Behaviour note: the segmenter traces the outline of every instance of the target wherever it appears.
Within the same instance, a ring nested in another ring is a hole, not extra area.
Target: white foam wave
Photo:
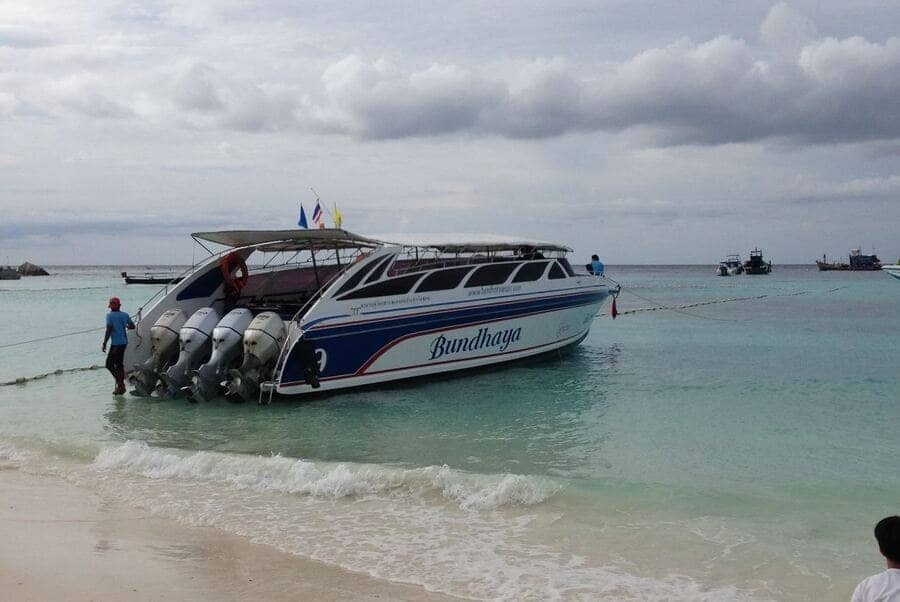
[[[7,464],[18,467],[21,463],[27,459],[28,453],[7,442],[0,441],[0,463]]]
[[[654,576],[632,574],[631,567],[573,553],[554,526],[558,511],[549,505],[530,506],[527,510],[477,512],[538,504],[560,488],[550,480],[518,475],[482,475],[466,473],[443,466],[409,469],[376,465],[326,463],[286,458],[155,448],[141,442],[129,442],[102,450],[89,466],[76,462],[60,464],[54,456],[0,439],[0,463],[12,463],[29,472],[59,476],[119,502],[191,525],[214,527],[292,553],[384,579],[418,584],[429,590],[467,598],[489,600],[650,600],[745,601],[768,597],[762,592],[750,592],[731,586],[710,586],[689,576],[673,574]]]
[[[540,503],[561,489],[559,484],[545,478],[510,474],[496,475],[475,475],[442,466],[408,469],[377,465],[315,462],[278,456],[255,456],[202,451],[194,452],[155,448],[138,441],[131,441],[103,450],[94,458],[93,469],[101,471],[123,471],[155,479],[195,480],[226,483],[242,489],[338,498],[392,494],[412,494],[424,496],[436,493],[465,510],[491,510],[506,506],[527,506]]]

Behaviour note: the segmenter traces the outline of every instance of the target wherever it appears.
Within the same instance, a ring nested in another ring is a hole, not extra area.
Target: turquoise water
[[[384,578],[419,583],[434,590],[472,598],[845,600],[860,579],[881,569],[870,531],[877,518],[900,511],[900,436],[900,369],[896,368],[900,326],[900,282],[879,273],[820,273],[806,266],[777,266],[771,276],[714,277],[712,266],[610,268],[610,275],[626,287],[618,301],[620,312],[669,305],[762,295],[767,298],[684,309],[598,317],[587,340],[568,356],[488,372],[265,406],[112,398],[112,379],[103,371],[59,375],[24,385],[0,387],[0,457],[26,471],[52,473],[102,490],[136,506],[192,524],[211,525],[292,552]],[[0,344],[101,326],[107,298],[115,293],[132,312],[157,290],[150,286],[122,286],[118,268],[58,268],[55,276],[0,283]],[[0,380],[102,362],[101,331],[0,351]]]

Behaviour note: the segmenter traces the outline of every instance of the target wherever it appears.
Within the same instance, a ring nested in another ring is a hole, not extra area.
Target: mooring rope
[[[89,366],[66,369],[59,369],[29,377],[20,377],[10,381],[0,382],[0,387],[4,386],[21,385],[34,381],[43,379],[52,376],[70,373],[92,371],[106,368],[102,365],[93,365]]]
[[[646,307],[627,310],[617,310],[617,315],[626,315],[654,311],[670,311],[696,318],[717,321],[735,322],[734,318],[717,318],[684,311],[686,309],[703,306],[726,303],[758,300],[781,297],[791,297],[819,293],[831,293],[849,287],[843,286],[821,291],[805,290],[779,294],[770,293],[741,297],[736,297],[703,301],[687,304],[668,306],[634,292],[619,285],[619,291],[628,293],[640,299],[654,304],[654,307]]]
[[[91,333],[105,330],[106,326],[96,327],[96,328],[57,334],[50,336],[43,337],[6,344],[0,345],[0,349],[8,348],[41,342],[58,339],[59,338]],[[136,323],[140,322],[142,310],[144,308],[140,308],[136,314],[130,316],[132,320]],[[139,339],[143,338],[136,334]]]
[[[104,330],[106,326],[79,331],[57,334],[50,336],[1,345],[0,344],[0,349],[13,347],[45,341],[58,339],[59,338],[83,334]]]

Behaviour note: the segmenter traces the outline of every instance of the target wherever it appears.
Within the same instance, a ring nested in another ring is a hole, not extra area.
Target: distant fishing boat
[[[725,260],[721,261],[718,266],[716,272],[720,276],[729,276],[742,274],[744,270],[741,259],[740,254],[728,254]]]
[[[769,274],[772,269],[772,261],[766,262],[763,259],[762,251],[756,247],[754,250],[750,252],[750,258],[744,262],[743,268],[745,273],[752,275],[765,274]]]
[[[9,266],[0,266],[0,280],[18,280],[22,277],[20,275],[16,270],[16,269]]]
[[[828,262],[824,254],[821,261],[816,260],[816,265],[820,271],[874,271],[881,270],[882,266],[879,259],[875,254],[867,255],[861,253],[861,249],[852,249],[849,255],[849,263],[837,262]]]
[[[176,284],[184,278],[170,273],[145,272],[143,276],[130,276],[124,271],[120,274],[125,280],[126,284]]]

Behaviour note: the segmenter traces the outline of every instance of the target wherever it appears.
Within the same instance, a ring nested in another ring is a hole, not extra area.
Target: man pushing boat
[[[128,342],[126,329],[135,329],[135,325],[128,314],[121,311],[121,300],[117,297],[111,297],[108,306],[110,310],[106,316],[106,329],[101,351],[106,352],[107,343],[111,342],[105,366],[113,376],[116,382],[116,386],[113,392],[114,395],[123,395],[126,391],[125,382],[124,355]]]

